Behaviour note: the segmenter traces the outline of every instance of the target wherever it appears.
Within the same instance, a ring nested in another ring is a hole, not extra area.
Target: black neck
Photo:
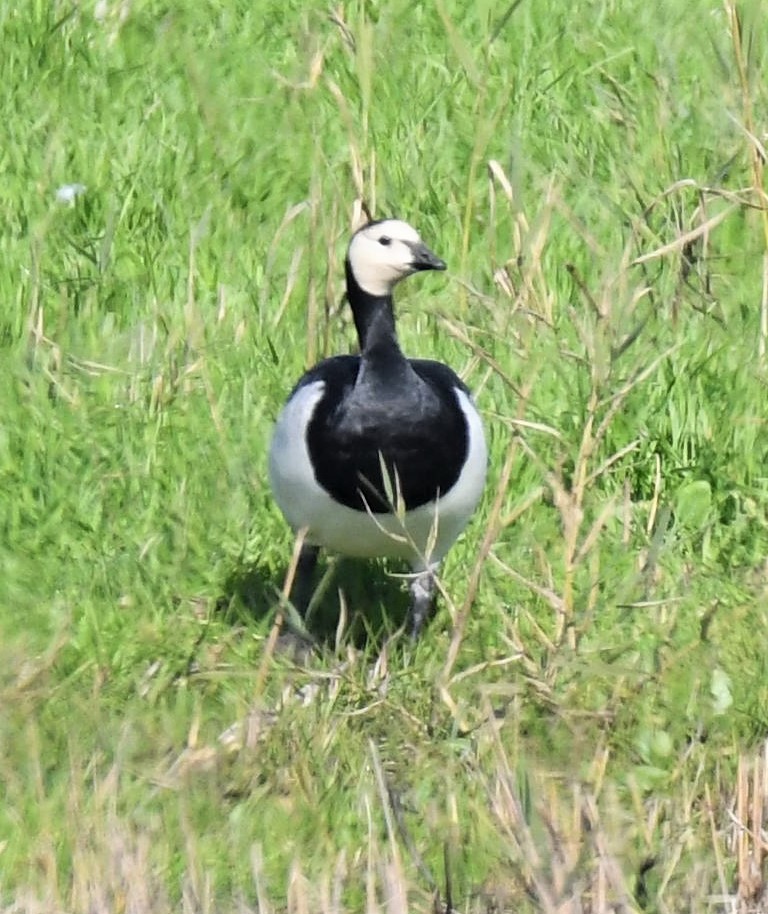
[[[361,351],[364,357],[372,357],[379,353],[401,354],[396,336],[393,306],[393,299],[391,294],[380,296],[374,295],[361,288],[352,271],[348,260],[345,265],[346,275],[347,295],[352,311]]]

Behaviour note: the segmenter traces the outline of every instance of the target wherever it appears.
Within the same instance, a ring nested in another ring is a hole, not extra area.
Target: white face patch
[[[421,239],[417,231],[407,223],[399,220],[390,219],[364,227],[355,234],[349,246],[348,257],[355,278],[362,289],[372,295],[381,296],[390,294],[394,286],[398,281],[414,272],[412,245],[421,243]]]

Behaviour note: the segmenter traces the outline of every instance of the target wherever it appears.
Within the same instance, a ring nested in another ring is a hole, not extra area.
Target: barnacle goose
[[[483,491],[486,473],[487,451],[482,421],[466,386],[448,366],[436,361],[405,358],[396,336],[392,291],[398,281],[420,270],[444,270],[447,265],[424,244],[416,230],[402,220],[388,219],[367,223],[352,236],[345,262],[347,294],[359,340],[360,355],[342,355],[325,359],[304,374],[293,389],[276,422],[269,455],[269,477],[276,502],[294,531],[307,530],[299,560],[292,602],[303,612],[312,592],[312,577],[319,547],[347,556],[407,559],[412,567],[410,621],[412,636],[417,637],[435,602],[435,570],[472,515]]]

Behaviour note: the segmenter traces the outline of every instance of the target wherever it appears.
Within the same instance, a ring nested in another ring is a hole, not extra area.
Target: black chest
[[[452,381],[460,383],[451,372],[445,378],[440,370],[430,377],[430,366],[437,363],[413,362],[400,379],[387,378],[386,383],[359,377],[360,361],[344,359],[344,363],[325,373],[325,391],[315,410],[307,429],[307,442],[316,480],[336,501],[356,510],[390,511],[400,500],[408,511],[430,502],[451,489],[461,473],[468,451],[468,427]]]

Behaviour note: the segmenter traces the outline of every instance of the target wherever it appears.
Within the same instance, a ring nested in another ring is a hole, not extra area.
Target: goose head
[[[415,272],[427,270],[446,270],[446,264],[425,245],[417,231],[406,222],[394,219],[388,219],[369,223],[357,231],[350,242],[347,255],[348,269],[361,289],[368,294],[379,297],[390,295],[396,283]]]

